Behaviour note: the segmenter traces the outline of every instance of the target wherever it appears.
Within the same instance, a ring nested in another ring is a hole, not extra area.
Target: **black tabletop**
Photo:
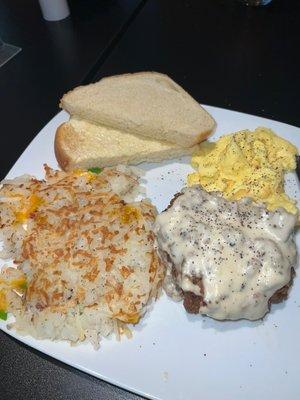
[[[71,17],[61,22],[46,22],[42,19],[37,0],[19,0],[2,0],[0,4],[0,35],[5,41],[23,48],[19,54],[0,69],[1,140],[0,170],[2,179],[19,156],[45,123],[58,112],[58,102],[61,94],[84,81],[93,73],[95,65],[99,66],[101,62],[121,36],[144,2],[140,0],[70,0]],[[138,397],[67,366],[21,344],[0,331],[0,400],[62,400],[137,399]]]
[[[94,65],[99,65],[105,57],[144,3],[143,0],[70,0],[71,17],[59,22],[46,22],[42,17],[37,0],[26,0],[26,6],[23,0],[1,0],[0,5],[0,36],[4,41],[22,48],[21,52],[0,69],[1,134],[1,147],[5,149],[5,154],[0,157],[0,178],[3,178],[32,139],[46,123],[50,119],[59,111],[58,106],[59,100],[63,93],[81,83],[94,72]]]
[[[299,28],[300,16],[300,0],[275,0],[266,7],[248,7],[243,5],[243,1],[233,0],[149,0],[139,15],[130,26],[126,33],[94,77],[94,81],[106,75],[144,70],[153,70],[166,73],[179,83],[201,103],[249,113],[300,126],[300,32]]]
[[[237,0],[122,0],[118,1],[82,0],[71,0],[72,18],[58,23],[47,23],[42,20],[36,1],[27,0],[26,5],[20,0],[2,0],[0,7],[0,27],[3,39],[24,48],[22,52],[0,70],[0,92],[2,135],[1,175],[4,176],[18,156],[43,125],[58,111],[58,99],[65,91],[83,82],[93,81],[107,75],[126,72],[153,70],[167,73],[202,103],[259,115],[300,126],[300,61],[299,0],[273,0],[269,6],[254,8],[247,7]],[[139,397],[77,371],[20,344],[5,334],[0,332],[0,399],[138,399]]]

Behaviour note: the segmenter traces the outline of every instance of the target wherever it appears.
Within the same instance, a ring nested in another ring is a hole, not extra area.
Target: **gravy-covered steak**
[[[235,320],[244,318],[251,320],[262,318],[268,311],[271,302],[279,302],[286,298],[291,283],[296,262],[296,246],[293,237],[297,216],[280,209],[270,213],[263,205],[255,205],[248,199],[233,202],[225,200],[217,193],[207,193],[199,186],[192,186],[175,195],[168,208],[157,217],[155,227],[160,254],[167,267],[164,288],[167,294],[177,301],[183,299],[184,306],[188,313],[204,314],[219,320]]]

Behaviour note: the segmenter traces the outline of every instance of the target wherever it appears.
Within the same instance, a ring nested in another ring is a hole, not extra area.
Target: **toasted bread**
[[[76,116],[91,122],[117,130],[146,137],[153,140],[166,141],[184,147],[190,147],[206,139],[214,130],[215,122],[211,115],[182,88],[166,75],[154,72],[140,72],[142,73],[126,74],[104,78],[94,84],[78,87],[64,95],[59,105],[72,116]]]
[[[143,162],[155,162],[190,154],[197,149],[197,146],[189,148],[180,147],[170,143],[153,140],[101,126],[99,126],[77,118],[71,118],[69,121],[61,125],[56,132],[55,141],[55,154],[58,162],[62,169],[68,171],[77,168],[88,168],[96,166],[101,167],[122,164],[129,164],[133,165]]]

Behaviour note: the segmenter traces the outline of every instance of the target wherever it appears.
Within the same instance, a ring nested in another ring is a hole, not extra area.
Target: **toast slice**
[[[143,162],[157,162],[162,160],[175,158],[184,155],[192,154],[192,152],[197,150],[198,146],[187,148],[177,146],[177,145],[165,142],[161,142],[134,135],[91,123],[77,118],[72,118],[67,122],[62,124],[57,130],[55,138],[55,152],[56,158],[61,168],[66,171],[76,168],[83,168],[112,166],[120,164],[129,164],[133,165]]]
[[[67,111],[71,116],[77,116],[88,121],[122,131],[146,137],[154,140],[171,142],[179,146],[190,147],[204,140],[213,132],[215,125],[214,119],[181,87],[166,75],[154,72],[143,72],[137,73],[120,75],[104,78],[94,84],[78,87],[62,96],[60,107]]]

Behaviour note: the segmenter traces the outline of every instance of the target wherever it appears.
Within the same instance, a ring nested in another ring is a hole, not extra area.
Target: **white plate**
[[[8,331],[2,321],[0,326],[5,332],[32,347],[81,370],[132,391],[154,399],[175,400],[197,400],[201,398],[206,400],[259,399],[281,399],[298,400],[300,392],[299,366],[300,362],[300,278],[296,277],[289,299],[277,306],[273,306],[270,314],[262,321],[218,322],[208,318],[187,315],[180,303],[175,303],[163,295],[151,311],[134,330],[134,336],[132,340],[124,339],[119,343],[113,339],[103,340],[99,351],[94,351],[90,345],[81,345],[74,348],[62,342],[39,341],[29,337],[21,337],[13,331]],[[185,183],[186,174],[191,171],[188,158],[157,164],[141,165],[146,171],[148,195],[160,211],[165,208],[175,193],[180,190]],[[62,111],[43,128],[16,163],[8,175],[12,177],[27,173],[43,177],[43,162],[57,168],[53,150],[53,141],[56,127],[69,117]],[[300,147],[300,130],[292,126],[265,119],[212,107],[206,107],[219,124],[213,140],[222,134],[246,128],[253,129],[259,126],[269,127],[283,137]],[[288,189],[294,197],[300,198],[299,185],[294,174],[290,174],[288,181]],[[300,249],[300,238],[298,232],[297,242]]]

